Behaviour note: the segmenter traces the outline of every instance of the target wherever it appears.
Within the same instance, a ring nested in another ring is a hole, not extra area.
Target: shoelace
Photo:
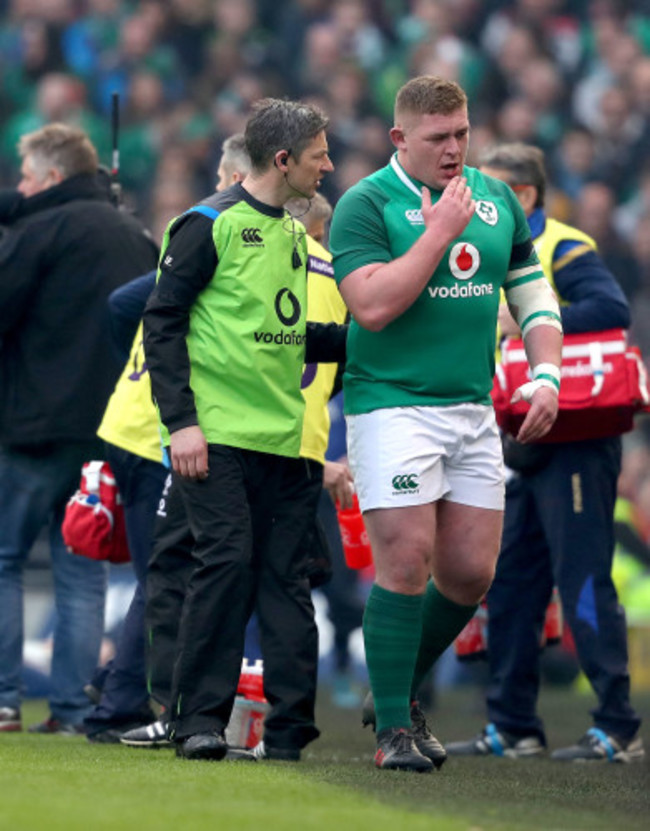
[[[413,705],[411,709],[411,714],[412,728],[414,737],[424,738],[428,739],[431,735],[426,723],[426,718],[423,712],[419,706]]]
[[[408,731],[400,730],[391,737],[390,744],[391,748],[394,749],[396,753],[407,753],[412,752],[412,736]]]

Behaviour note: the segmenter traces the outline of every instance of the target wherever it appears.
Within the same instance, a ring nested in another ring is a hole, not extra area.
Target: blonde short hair
[[[467,107],[467,95],[458,83],[436,76],[425,75],[413,78],[401,87],[396,96],[394,113],[396,125],[407,115],[430,115],[434,114],[448,115],[461,109]]]
[[[98,156],[95,148],[86,133],[79,128],[61,123],[53,123],[22,136],[18,144],[18,152],[21,158],[30,157],[36,171],[45,174],[49,168],[55,167],[64,179],[81,174],[92,174],[98,171]]]

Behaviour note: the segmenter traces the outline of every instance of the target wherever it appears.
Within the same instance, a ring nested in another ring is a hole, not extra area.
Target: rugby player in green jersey
[[[349,334],[344,387],[350,461],[373,552],[377,575],[365,608],[363,631],[372,694],[364,707],[364,720],[377,726],[377,767],[427,771],[444,763],[446,751],[430,732],[416,698],[418,686],[435,661],[467,623],[492,582],[500,542],[504,500],[504,472],[501,446],[490,398],[493,377],[497,315],[501,288],[523,333],[533,379],[514,394],[531,405],[518,437],[522,443],[539,439],[549,430],[557,414],[562,335],[557,303],[533,249],[526,217],[509,187],[465,165],[470,130],[466,93],[455,83],[426,75],[407,82],[397,94],[394,125],[389,134],[397,150],[388,165],[346,191],[335,209],[330,238],[337,282],[353,318]]]

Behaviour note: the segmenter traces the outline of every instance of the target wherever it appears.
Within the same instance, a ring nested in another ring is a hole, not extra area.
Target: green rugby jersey
[[[410,308],[381,331],[370,333],[353,320],[349,330],[344,384],[346,413],[356,414],[389,407],[420,405],[451,405],[467,402],[489,404],[494,370],[496,328],[500,291],[508,275],[523,269],[524,280],[542,277],[524,213],[510,187],[467,166],[463,171],[477,205],[475,213],[465,230],[448,248],[424,291]],[[408,176],[394,156],[387,166],[360,181],[341,197],[334,212],[329,239],[338,284],[351,272],[370,263],[386,263],[405,254],[424,230],[421,208],[421,183]],[[431,191],[432,203],[440,198],[441,192]]]
[[[163,241],[158,282],[145,313],[147,361],[164,428],[163,437],[168,444],[168,432],[199,423],[207,442],[291,457],[299,456],[305,402],[300,390],[305,351],[307,300],[306,270],[307,254],[305,229],[282,210],[258,202],[238,184],[205,200],[171,223]]]

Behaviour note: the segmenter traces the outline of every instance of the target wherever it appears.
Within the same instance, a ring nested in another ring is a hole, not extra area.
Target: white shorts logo
[[[480,256],[477,248],[469,242],[458,242],[452,248],[449,257],[449,268],[454,277],[459,280],[469,280],[474,276],[480,265]]]
[[[491,201],[479,200],[476,204],[476,215],[487,224],[491,226],[496,226],[498,219],[498,210],[495,204]]]

